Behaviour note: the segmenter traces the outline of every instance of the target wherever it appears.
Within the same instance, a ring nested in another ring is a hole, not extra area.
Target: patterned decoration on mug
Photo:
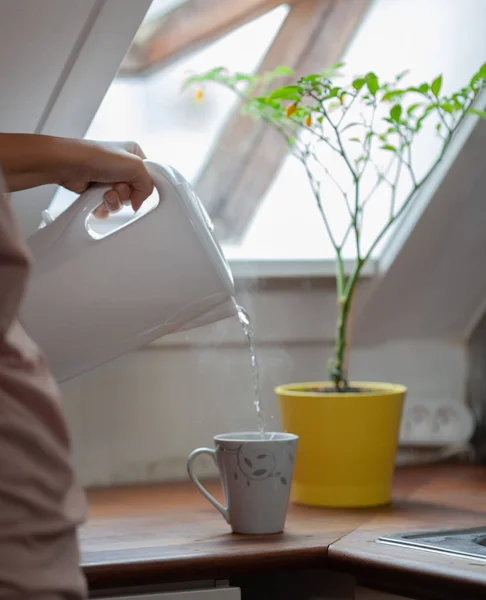
[[[253,448],[252,445],[241,445],[233,449],[226,446],[222,443],[218,443],[218,451],[236,455],[236,462],[238,470],[234,471],[234,477],[237,481],[239,477],[238,469],[246,479],[247,485],[251,485],[250,481],[258,481],[277,477],[282,485],[288,485],[288,481],[277,468],[277,461],[274,454],[268,450],[262,450],[262,448]],[[289,451],[288,458],[290,463],[294,465],[294,455]]]

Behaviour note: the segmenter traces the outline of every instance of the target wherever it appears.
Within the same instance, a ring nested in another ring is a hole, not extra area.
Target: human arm
[[[143,162],[145,156],[139,146],[133,142],[107,143],[32,134],[20,134],[0,133],[0,165],[7,187],[11,191],[17,191],[48,184],[57,184],[77,193],[81,193],[94,183],[112,184],[112,189],[105,194],[104,203],[96,212],[97,217],[106,217],[109,212],[115,212],[120,209],[122,204],[130,202],[134,210],[138,210],[141,205],[152,192],[153,184]]]

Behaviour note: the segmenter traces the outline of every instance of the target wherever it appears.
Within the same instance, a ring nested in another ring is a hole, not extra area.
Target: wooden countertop
[[[486,524],[486,467],[442,466],[399,468],[396,473],[393,505],[377,509],[349,510],[315,509],[291,505],[285,533],[274,536],[233,536],[219,513],[188,483],[154,486],[115,488],[90,491],[90,519],[81,532],[82,562],[92,589],[175,581],[223,578],[279,569],[324,567],[355,574],[364,585],[422,597],[427,592],[426,598],[486,597],[486,562],[375,543],[377,537],[384,534],[441,528],[471,527]],[[221,498],[218,484],[211,484],[211,491]]]

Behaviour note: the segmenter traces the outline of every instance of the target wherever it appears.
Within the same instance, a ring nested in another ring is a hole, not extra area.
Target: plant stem
[[[355,209],[354,214],[352,218],[352,223],[355,234],[356,255],[358,262],[361,260],[360,241],[360,234],[359,225],[358,221],[360,212],[359,199],[359,178],[355,182]]]
[[[321,162],[317,156],[315,151],[310,150],[308,145],[307,150],[314,160],[316,164],[318,164],[340,192],[345,202],[349,216],[353,220],[353,213],[348,199],[348,195],[328,168]]]
[[[448,147],[452,134],[449,135],[445,142],[441,152],[437,159],[429,169],[421,181],[417,182],[400,208],[394,216],[390,218],[379,234],[375,239],[364,258],[365,262],[371,257],[372,253],[391,227],[397,220],[404,213],[415,197],[415,195],[423,186],[428,180],[438,165],[442,160]]]
[[[331,366],[333,367],[330,374],[331,378],[335,385],[337,391],[344,390],[347,386],[346,374],[344,372],[344,358],[346,350],[347,328],[350,305],[350,299],[341,297],[338,301],[339,309],[339,313],[337,323],[336,339],[335,358],[335,363]]]
[[[302,161],[305,168],[311,187],[314,196],[317,204],[317,206],[323,220],[328,235],[332,245],[335,251],[338,252],[339,248],[332,233],[332,231],[321,201],[320,182],[316,182],[305,160]]]
[[[335,360],[330,369],[330,378],[334,382],[336,390],[343,392],[348,388],[347,376],[344,364],[348,341],[348,331],[350,311],[356,287],[363,264],[362,259],[358,259],[354,271],[350,276],[345,286],[338,284],[338,315],[336,335]],[[338,280],[344,281],[344,270],[342,264],[339,260],[337,276]],[[339,253],[339,259],[341,258]]]

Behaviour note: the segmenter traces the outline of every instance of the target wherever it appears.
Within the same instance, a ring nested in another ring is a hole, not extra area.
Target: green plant
[[[304,166],[320,213],[336,256],[337,271],[336,275],[338,312],[335,355],[329,363],[329,374],[337,390],[344,391],[349,388],[345,364],[351,304],[361,272],[374,251],[415,199],[443,158],[464,116],[470,112],[486,119],[486,113],[473,108],[480,90],[486,86],[486,62],[474,75],[468,85],[449,95],[441,94],[442,75],[431,82],[413,86],[402,85],[407,72],[398,74],[392,82],[382,82],[373,71],[340,85],[342,62],[328,70],[299,78],[295,83],[270,90],[276,79],[294,75],[290,69],[281,67],[260,76],[229,72],[221,67],[189,78],[185,85],[198,84],[198,98],[202,97],[201,84],[213,82],[230,89],[241,97],[245,114],[268,122],[283,135],[291,152]],[[384,190],[388,200],[388,218],[366,250],[362,244],[362,228],[365,208],[374,195]],[[339,240],[331,227],[323,182],[327,178],[337,188],[345,203],[349,221],[344,233]],[[417,137],[432,126],[438,142],[437,154],[422,174],[413,161],[413,151]],[[351,273],[345,274],[343,249],[350,236],[354,240],[355,258]],[[344,175],[336,177],[328,159],[323,156],[323,151],[336,156],[344,168]]]

